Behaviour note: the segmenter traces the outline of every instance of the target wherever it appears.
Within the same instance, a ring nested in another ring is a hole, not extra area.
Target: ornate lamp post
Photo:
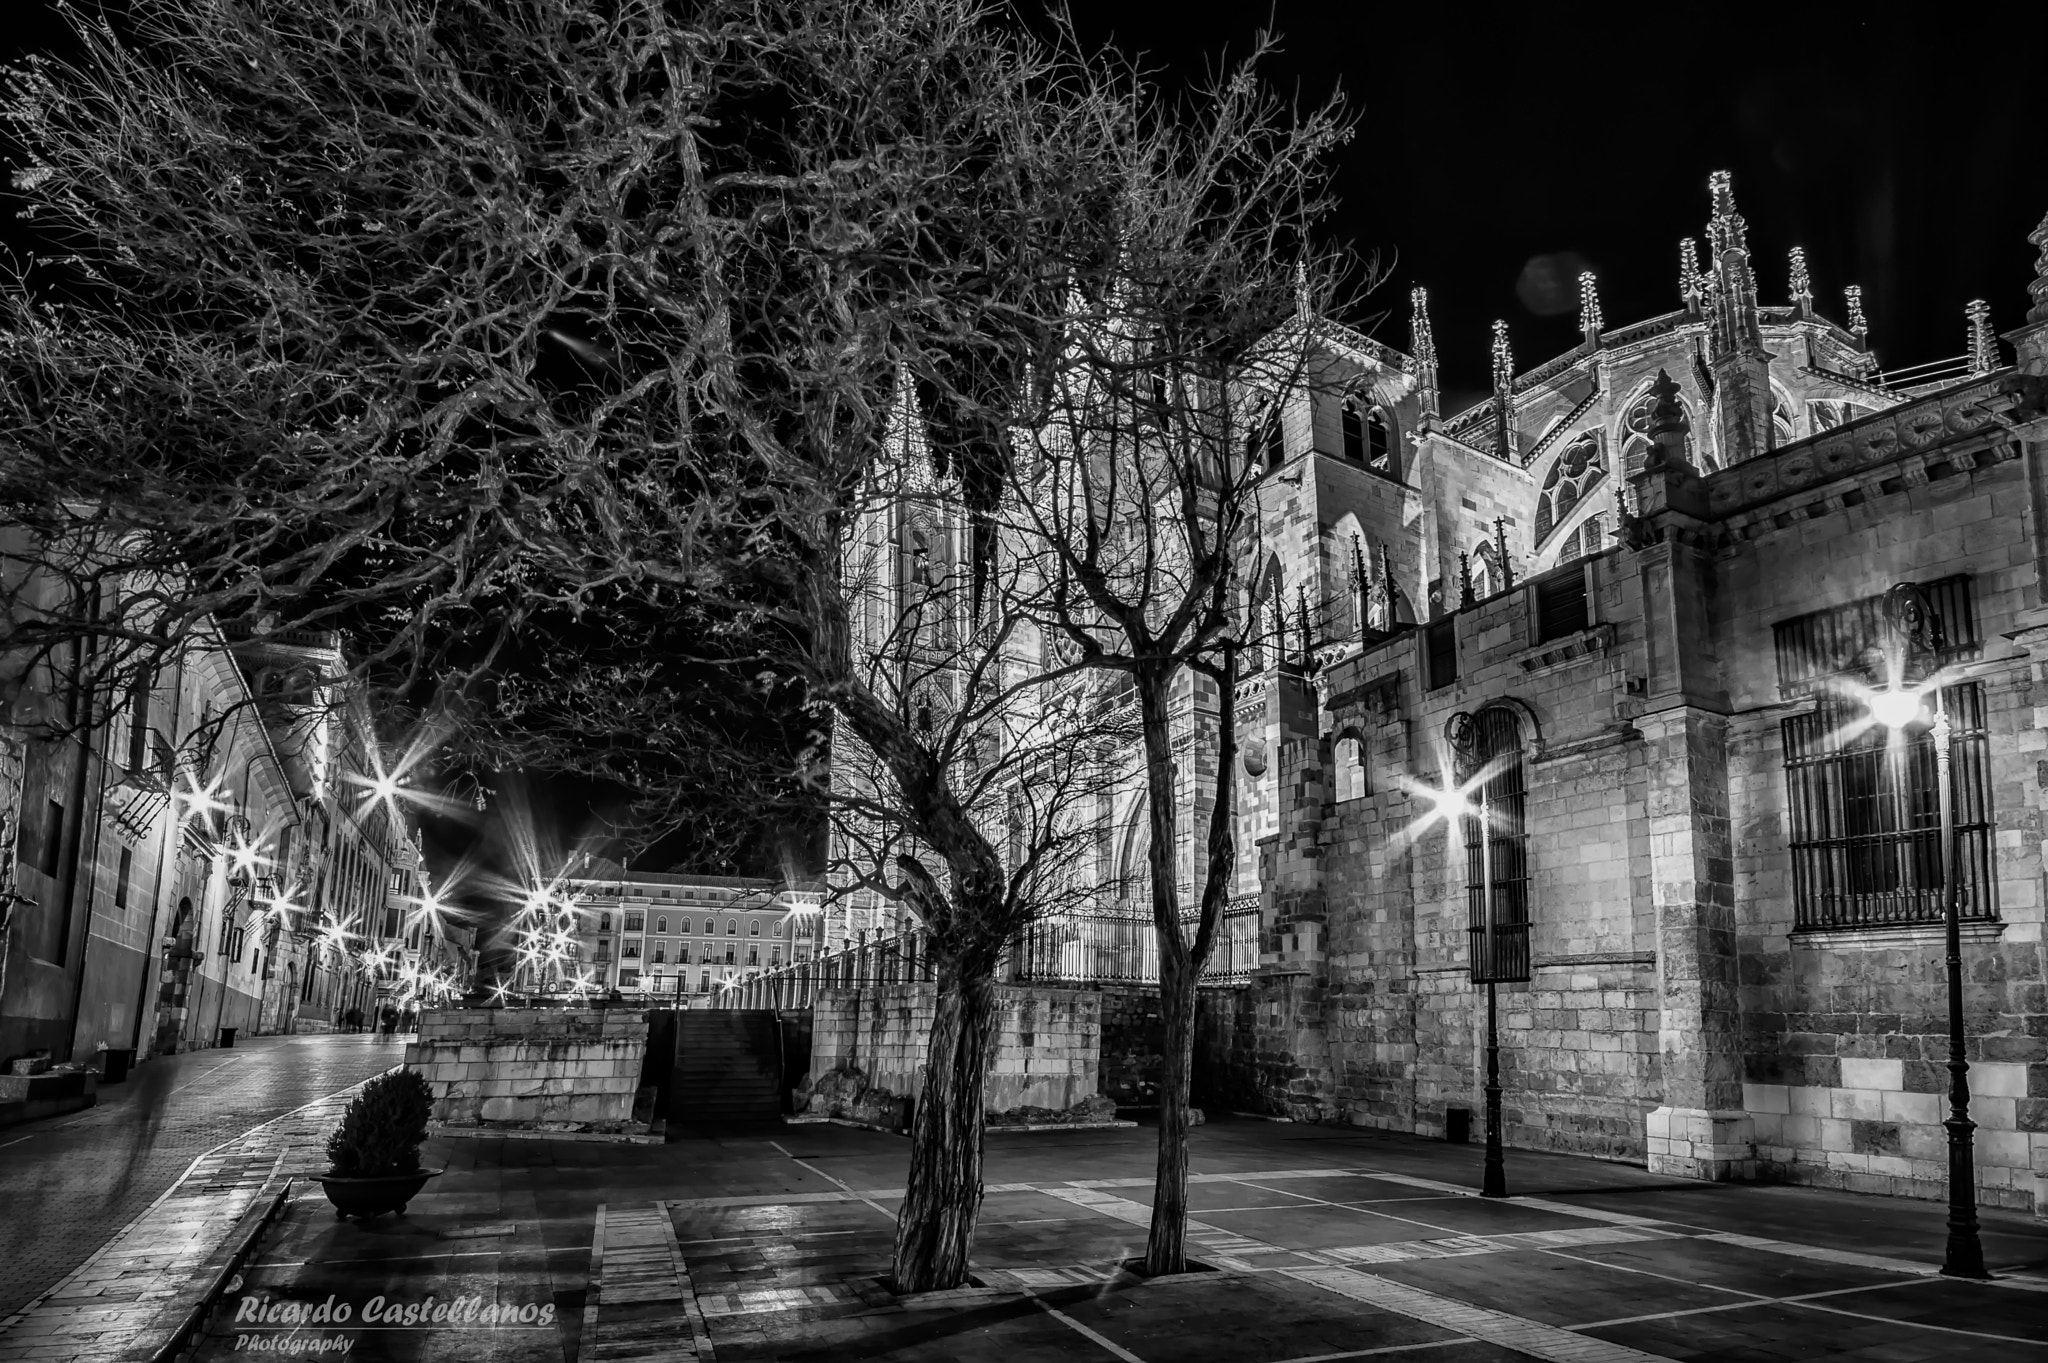
[[[1464,712],[1451,717],[1446,736],[1455,755],[1460,792],[1477,787],[1477,801],[1464,797],[1462,813],[1471,821],[1469,835],[1478,838],[1479,881],[1468,928],[1471,937],[1470,976],[1474,984],[1486,984],[1487,1020],[1485,1099],[1486,1135],[1482,1196],[1499,1198],[1508,1196],[1505,1182],[1497,1010],[1497,984],[1527,982],[1527,952],[1503,950],[1507,930],[1520,925],[1502,922],[1493,856],[1494,818],[1492,791],[1494,772],[1489,766],[1479,722]]]
[[[1951,1115],[1943,1122],[1948,1134],[1950,1208],[1943,1275],[1986,1279],[1974,1190],[1973,1123],[1970,1117],[1961,969],[1959,884],[1961,864],[1951,760],[1951,727],[1941,686],[1937,683],[1915,691],[1906,685],[1909,666],[1917,661],[1932,672],[1942,643],[1942,622],[1918,586],[1901,582],[1888,591],[1884,605],[1890,674],[1887,689],[1870,697],[1871,716],[1897,735],[1926,716],[1923,691],[1933,692],[1932,738],[1936,763],[1949,1025]]]

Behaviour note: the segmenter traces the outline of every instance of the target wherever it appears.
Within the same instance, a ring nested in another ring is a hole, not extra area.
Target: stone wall
[[[406,1063],[429,1081],[434,1093],[433,1120],[455,1126],[501,1126],[548,1130],[620,1131],[630,1124],[648,1039],[648,1022],[642,1013],[620,1010],[583,1011],[478,1009],[429,1011],[420,1016],[418,1038],[407,1046]]]
[[[997,1031],[986,1096],[986,1110],[993,1115],[1024,1107],[1067,1110],[1098,1094],[1102,1030],[1101,997],[1096,992],[1004,985],[998,989]],[[809,1089],[834,1070],[857,1069],[866,1076],[868,1088],[915,1100],[923,1088],[922,1070],[936,1001],[936,985],[919,981],[820,990],[812,1012],[811,1067],[804,1086]]]
[[[1158,1103],[1158,1088],[1163,1062],[1163,1026],[1157,988],[1149,985],[1106,986],[1101,992],[1100,1039],[1101,1092],[1122,1106],[1152,1106]]]
[[[1989,737],[1986,773],[1997,920],[1965,930],[1964,997],[1980,1200],[2048,1213],[2048,736],[2048,511],[2037,443],[2016,459],[1973,436],[1938,455],[1905,451],[1847,483],[1720,516],[1706,507],[1768,483],[1773,454],[1716,478],[1640,479],[1635,498],[1660,532],[1560,571],[1588,575],[1592,627],[1561,639],[1539,639],[1534,594],[1526,585],[1457,612],[1459,678],[1429,689],[1418,633],[1376,642],[1305,677],[1269,673],[1262,707],[1241,693],[1235,710],[1271,764],[1249,789],[1263,907],[1261,968],[1250,990],[1204,999],[1196,1063],[1198,1100],[1269,1113],[1438,1134],[1448,1107],[1480,1109],[1486,993],[1469,982],[1464,838],[1415,794],[1443,780],[1449,716],[1504,703],[1521,717],[1530,879],[1532,980],[1498,988],[1504,1111],[1509,1144],[1636,1160],[1690,1178],[1760,1177],[1928,1197],[1946,1192],[1947,998],[1939,924],[1815,930],[1798,922],[1782,723],[1814,702],[1781,682],[1774,626],[1810,611],[1880,597],[1892,583],[1968,574],[1976,645],[1949,674],[1981,688]],[[1360,736],[1368,764],[1365,795],[1338,802],[1327,779],[1335,736]]]

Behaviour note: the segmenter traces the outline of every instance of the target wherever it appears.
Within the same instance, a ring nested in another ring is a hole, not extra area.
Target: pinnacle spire
[[[1700,307],[1704,291],[1704,286],[1698,258],[1697,240],[1688,236],[1680,241],[1680,294],[1688,310],[1696,310]]]
[[[1503,319],[1493,322],[1492,356],[1495,420],[1494,455],[1504,462],[1513,462],[1515,457],[1514,406],[1512,389],[1513,360],[1508,338],[1507,325]]]
[[[1297,315],[1304,319],[1310,318],[1313,311],[1311,304],[1308,268],[1306,256],[1298,256],[1294,269],[1294,284]]]
[[[1859,345],[1867,344],[1868,325],[1863,308],[1863,292],[1860,285],[1851,284],[1845,287],[1844,292],[1848,323],[1848,329],[1855,337]]]
[[[1789,292],[1793,303],[1803,314],[1811,312],[1812,296],[1812,285],[1805,253],[1803,247],[1793,246],[1789,253]]]
[[[1969,323],[1968,352],[1971,375],[1986,374],[1999,367],[2000,362],[1997,341],[1990,319],[1990,307],[1988,300],[1972,300],[1966,307],[1966,316]]]
[[[1414,361],[1418,395],[1425,420],[1433,420],[1438,414],[1437,366],[1438,362],[1437,350],[1428,310],[1426,289],[1418,285],[1411,289],[1411,350]]]
[[[1420,285],[1411,289],[1411,347],[1413,355],[1420,366],[1432,371],[1437,367],[1437,353],[1427,303],[1427,290]]]
[[[1599,334],[1604,328],[1604,324],[1595,275],[1589,270],[1579,274],[1580,315],[1579,321],[1582,332],[1588,340],[1597,340]]]
[[[1711,173],[1709,186],[1712,203],[1712,217],[1709,228],[1710,251],[1717,257],[1730,250],[1746,252],[1746,223],[1736,208],[1732,192],[1732,177],[1729,171],[1722,170]]]

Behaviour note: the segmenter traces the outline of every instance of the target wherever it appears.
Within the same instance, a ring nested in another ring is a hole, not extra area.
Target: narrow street
[[[134,1071],[126,1082],[100,1090],[100,1105],[87,1111],[0,1131],[0,1198],[10,1210],[0,1221],[0,1320],[6,1319],[56,1283],[156,1200],[199,1155],[249,1129],[401,1062],[405,1039],[359,1034],[252,1038],[231,1049],[211,1049],[151,1060]]]

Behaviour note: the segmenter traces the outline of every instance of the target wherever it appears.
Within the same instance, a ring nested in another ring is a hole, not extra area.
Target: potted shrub
[[[418,1151],[426,1136],[433,1095],[425,1079],[415,1071],[401,1068],[370,1079],[345,1111],[342,1122],[326,1144],[332,1168],[318,1177],[339,1218],[374,1216],[386,1211],[402,1213],[409,1202],[438,1171],[421,1171]]]

